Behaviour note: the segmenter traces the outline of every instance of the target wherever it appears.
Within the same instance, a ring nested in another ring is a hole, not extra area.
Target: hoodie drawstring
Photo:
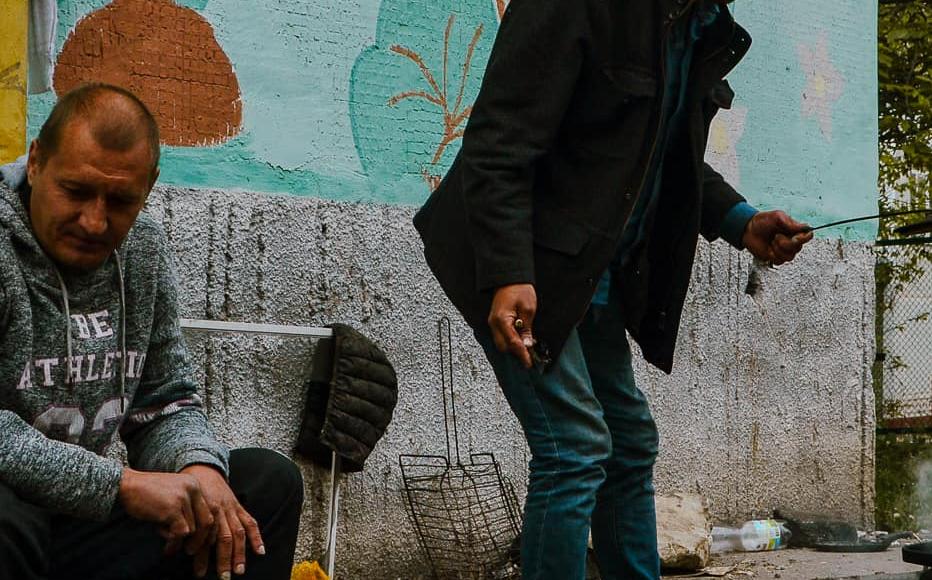
[[[65,383],[69,388],[73,387],[73,376],[71,369],[73,362],[73,347],[71,329],[71,321],[68,289],[61,274],[56,267],[55,272],[59,281],[62,294],[64,310],[66,319],[66,341],[67,361],[64,366],[65,370]]]
[[[125,388],[126,366],[127,355],[126,338],[127,333],[126,326],[127,314],[126,310],[125,287],[121,258],[118,251],[114,249],[114,254],[119,285],[120,305],[121,312],[120,317],[121,332],[120,330],[121,356],[120,391],[121,413],[125,413]]]
[[[114,250],[113,254],[115,259],[120,301],[120,333],[121,355],[120,388],[120,395],[121,413],[125,413],[125,388],[127,352],[126,339],[126,321],[127,317],[126,308],[125,285],[121,259],[118,251]],[[69,295],[65,281],[56,267],[55,271],[59,281],[63,299],[63,304],[66,321],[66,339],[67,361],[65,368],[66,375],[65,382],[67,386],[73,387],[74,381],[74,376],[72,372],[73,356],[73,342],[71,330],[71,321]]]

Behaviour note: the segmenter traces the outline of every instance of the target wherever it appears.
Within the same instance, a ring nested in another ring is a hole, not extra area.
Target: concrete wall
[[[443,297],[423,262],[409,219],[456,154],[465,110],[476,94],[505,0],[77,0],[60,3],[57,92],[86,79],[128,83],[148,100],[164,128],[191,127],[190,131],[165,131],[161,185],[152,198],[152,211],[165,223],[180,258],[185,315],[212,319],[300,324],[352,323],[383,343],[398,368],[403,390],[394,424],[365,471],[346,480],[339,557],[344,578],[416,578],[424,572],[401,501],[397,454],[444,452],[435,322],[444,313],[453,317],[463,448],[496,453],[509,476],[523,489],[528,458],[520,433],[468,331]],[[653,403],[664,443],[656,479],[662,491],[698,491],[711,498],[718,519],[739,519],[778,507],[831,513],[868,524],[873,516],[873,404],[869,376],[873,335],[872,257],[864,242],[876,232],[870,224],[826,233],[794,265],[760,273],[761,287],[754,297],[745,294],[750,260],[719,243],[700,247],[674,375],[666,378],[640,365],[637,375]],[[756,40],[749,55],[729,79],[737,94],[734,107],[715,120],[707,158],[760,208],[778,207],[815,224],[874,211],[876,204],[876,0],[737,2],[731,7]],[[295,339],[190,336],[217,431],[231,444],[265,444],[287,452],[293,444],[312,344]],[[327,475],[305,464],[308,498],[299,556],[315,559],[323,553]],[[28,97],[29,135],[35,135],[57,96],[52,92]],[[210,84],[222,85],[222,99],[210,98]],[[448,87],[435,82],[448,62]]]
[[[357,326],[384,346],[399,371],[401,394],[394,421],[363,473],[345,478],[338,559],[343,578],[419,578],[424,572],[400,495],[399,453],[444,454],[444,435],[437,359],[436,320],[444,314],[453,318],[457,397],[463,451],[494,451],[505,471],[523,493],[528,456],[523,440],[488,367],[468,331],[433,281],[422,259],[409,208],[161,186],[154,195],[150,210],[164,222],[178,256],[186,317],[320,325],[343,320]],[[753,297],[744,292],[751,269],[749,258],[721,243],[701,244],[673,375],[668,377],[639,365],[637,375],[652,403],[663,441],[656,479],[660,491],[697,491],[712,499],[714,515],[725,521],[766,514],[775,506],[837,515],[868,524],[873,514],[873,400],[869,373],[873,332],[872,254],[862,243],[819,240],[793,265],[760,272],[760,288]],[[224,440],[235,445],[262,444],[287,452],[293,445],[313,343],[294,339],[190,335],[205,384],[211,419]],[[313,558],[323,554],[328,473],[303,463],[308,495],[299,556]]]

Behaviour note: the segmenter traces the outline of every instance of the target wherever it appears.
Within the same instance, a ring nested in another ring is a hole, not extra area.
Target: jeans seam
[[[534,401],[541,413],[545,421],[549,437],[553,443],[554,451],[558,461],[560,460],[560,451],[550,418],[540,400],[537,394],[529,375],[528,377],[531,387],[535,395]],[[541,580],[540,575],[542,555],[541,552],[543,543],[542,539],[545,531],[545,526],[541,524],[541,528],[538,534],[536,544],[538,547],[538,551],[535,555],[535,562],[537,565],[537,580]],[[541,523],[545,522],[548,515],[554,483],[551,477],[551,481],[546,492],[544,506],[542,512]]]

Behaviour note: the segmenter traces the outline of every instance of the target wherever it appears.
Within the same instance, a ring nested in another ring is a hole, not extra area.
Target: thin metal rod
[[[332,337],[333,333],[331,328],[321,327],[251,323],[233,322],[180,318],[181,328],[188,330],[210,332],[245,333],[290,336],[306,336],[324,338]]]
[[[327,574],[330,579],[335,580],[335,566],[338,520],[340,493],[341,457],[334,451],[331,459],[332,463],[330,477],[330,503],[328,519],[328,545],[326,553],[327,569]]]
[[[438,338],[440,354],[440,365],[443,395],[443,404],[448,461],[453,462],[453,457],[451,453],[451,421],[452,423],[452,436],[453,448],[457,465],[462,465],[459,447],[457,419],[455,403],[455,393],[453,369],[452,336],[451,321],[445,316],[438,321]],[[449,386],[450,404],[449,414],[446,399]],[[444,338],[444,329],[447,333]]]
[[[807,229],[806,232],[809,232],[836,226],[862,221],[905,215],[924,214],[932,213],[932,209],[921,209],[917,210],[905,210],[890,212],[884,212],[873,215],[846,219],[821,225]]]

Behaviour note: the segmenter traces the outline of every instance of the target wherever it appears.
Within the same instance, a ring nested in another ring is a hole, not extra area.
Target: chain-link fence
[[[932,261],[929,256],[930,245],[921,246],[884,247],[878,273],[883,282],[879,285],[878,306],[878,351],[882,366],[879,414],[882,426],[890,428],[932,427]]]

